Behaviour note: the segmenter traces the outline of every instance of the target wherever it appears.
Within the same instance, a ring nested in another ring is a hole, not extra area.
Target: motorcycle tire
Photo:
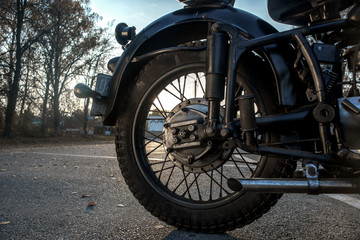
[[[248,153],[234,147],[230,150],[218,150],[221,143],[212,143],[216,146],[209,150],[203,145],[185,151],[205,152],[204,157],[199,162],[191,163],[185,161],[181,152],[176,154],[167,150],[167,143],[169,136],[164,127],[158,127],[173,116],[178,116],[184,107],[193,108],[192,113],[197,117],[206,115],[206,101],[203,97],[205,86],[204,76],[206,56],[205,52],[179,51],[159,55],[147,63],[139,73],[122,98],[122,109],[117,119],[116,132],[116,149],[120,168],[123,176],[132,193],[147,210],[161,220],[182,230],[211,233],[220,233],[241,227],[254,221],[268,211],[280,198],[281,194],[234,192],[227,187],[226,179],[233,177],[237,178],[246,177],[283,178],[291,176],[294,170],[294,165],[283,158],[259,156]],[[237,95],[250,94],[254,95],[256,104],[256,116],[272,113],[278,113],[276,90],[270,79],[271,73],[260,56],[255,54],[249,54],[247,61],[238,68],[237,82],[238,84]],[[258,135],[257,140],[265,143],[278,142],[280,138],[279,134],[271,132],[265,132]],[[173,105],[172,111],[168,105]]]

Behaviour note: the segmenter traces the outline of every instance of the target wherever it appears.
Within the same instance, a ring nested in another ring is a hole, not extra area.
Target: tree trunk
[[[45,90],[45,94],[42,107],[41,120],[41,135],[46,135],[47,129],[47,117],[46,119],[47,111],[47,106],[49,94],[50,82],[50,77],[48,76],[47,78]]]
[[[24,1],[23,6],[20,0],[17,0],[17,14],[16,37],[16,61],[14,78],[9,91],[7,108],[6,111],[6,115],[4,131],[3,136],[6,137],[10,137],[11,135],[12,127],[14,119],[15,111],[19,88],[19,84],[21,75],[21,68],[22,66],[21,61],[22,55],[21,38],[21,34],[24,17],[24,12],[26,5],[26,0]]]
[[[60,131],[60,118],[59,101],[59,94],[55,93],[57,94],[54,94],[54,125],[54,134],[57,136],[59,136],[61,132]]]

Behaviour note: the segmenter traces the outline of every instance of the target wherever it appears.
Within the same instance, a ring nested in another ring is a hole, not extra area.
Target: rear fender
[[[220,22],[234,26],[250,38],[254,38],[274,33],[278,31],[267,23],[254,15],[244,11],[230,7],[223,8],[185,8],[181,10],[170,13],[152,23],[142,30],[127,47],[119,59],[112,77],[111,86],[111,94],[108,99],[104,122],[105,125],[115,125],[117,117],[122,107],[127,101],[121,98],[131,82],[135,79],[136,75],[147,62],[132,62],[132,58],[157,50],[175,46],[195,40],[206,39],[209,25],[216,22]],[[289,45],[274,44],[264,47],[264,51],[270,63],[275,76],[279,99],[279,103],[283,105],[295,105],[296,101],[295,94],[295,84],[292,82],[291,73],[283,55],[284,51],[289,56]]]

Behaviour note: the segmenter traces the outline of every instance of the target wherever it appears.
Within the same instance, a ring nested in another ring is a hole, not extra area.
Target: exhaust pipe
[[[306,193],[310,194],[329,193],[343,193],[347,194],[356,193],[360,193],[360,179],[355,179],[351,178],[347,179],[318,179],[318,184],[315,190],[311,182],[306,179],[268,179],[260,178],[240,179],[230,178],[227,183],[230,189],[234,191],[256,192],[271,193]]]

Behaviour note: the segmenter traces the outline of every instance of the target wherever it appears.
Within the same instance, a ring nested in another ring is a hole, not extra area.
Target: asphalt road
[[[338,195],[332,196],[326,195],[314,196],[294,194],[286,194],[270,211],[257,221],[245,227],[220,235],[200,234],[181,231],[167,225],[151,215],[136,201],[125,184],[118,167],[113,143],[90,144],[53,145],[0,149],[0,239],[183,239],[296,239],[360,239],[360,197],[356,195]]]

